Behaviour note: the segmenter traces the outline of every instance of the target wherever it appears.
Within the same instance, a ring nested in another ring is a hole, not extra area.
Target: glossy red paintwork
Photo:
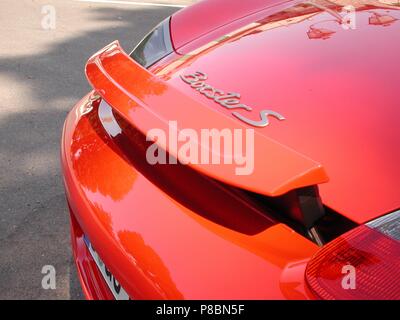
[[[283,122],[272,121],[270,126],[256,130],[267,142],[276,141],[324,168],[331,181],[319,184],[323,203],[353,220],[361,223],[398,207],[397,182],[400,177],[398,164],[400,160],[397,91],[399,80],[399,42],[392,40],[398,38],[400,22],[383,16],[400,17],[395,6],[383,9],[357,3],[357,30],[344,30],[333,21],[331,15],[314,6],[288,2],[263,10],[257,4],[243,15],[223,15],[225,21],[218,27],[218,19],[211,19],[206,29],[190,26],[197,36],[191,43],[187,33],[175,34],[181,55],[173,54],[150,69],[160,80],[141,70],[118,49],[105,56],[107,74],[112,74],[118,81],[112,85],[96,68],[100,65],[93,59],[89,62],[87,71],[90,80],[111,105],[122,113],[116,117],[125,134],[113,137],[103,128],[98,115],[98,102],[88,103],[90,95],[83,98],[69,114],[64,127],[61,155],[67,198],[71,208],[73,248],[85,293],[88,298],[110,298],[110,293],[101,281],[82,243],[82,233],[86,234],[108,267],[133,299],[181,298],[192,299],[309,299],[313,297],[304,286],[304,271],[308,259],[318,251],[318,247],[285,225],[274,220],[244,193],[208,178],[204,173],[232,185],[262,187],[266,177],[255,176],[251,184],[240,183],[195,167],[176,165],[149,166],[144,156],[147,145],[143,134],[154,120],[144,114],[145,106],[153,107],[167,119],[172,116],[196,127],[207,126],[210,122],[231,127],[244,125],[229,113],[198,94],[181,81],[178,75],[199,70],[208,74],[210,84],[223,90],[241,92],[243,102],[257,110],[265,108],[275,109],[287,118]],[[178,97],[179,101],[189,102],[197,116],[173,107],[169,100]],[[153,88],[157,82],[168,88],[165,96],[144,91],[142,97],[137,90]],[[263,193],[278,194],[276,186],[265,183]],[[171,26],[176,28],[187,20],[182,14],[178,21],[172,18]],[[163,111],[160,102],[171,106],[170,113]],[[318,179],[309,179],[310,184],[324,182],[321,174]],[[136,68],[136,74],[126,74],[126,68]],[[214,7],[206,0],[201,10]],[[341,7],[331,5],[332,12],[340,12]],[[130,89],[121,95],[121,83]],[[89,261],[84,268],[81,261]],[[200,22],[197,16],[192,23]]]
[[[174,47],[177,50],[186,44],[202,36],[206,35],[212,31],[232,22],[239,19],[255,13],[269,6],[288,1],[276,0],[253,0],[239,1],[213,0],[211,1],[200,1],[174,14],[171,20],[171,35]]]
[[[224,26],[180,48],[186,55],[157,73],[165,75],[171,85],[202,103],[215,107],[215,103],[198,94],[180,80],[179,75],[201,71],[208,74],[208,82],[215,87],[241,93],[242,102],[255,108],[251,114],[244,111],[245,115],[255,120],[259,119],[256,111],[266,108],[276,110],[286,117],[285,121],[274,123],[267,127],[255,130],[288,146],[318,162],[325,168],[330,181],[319,186],[324,204],[358,223],[362,223],[399,208],[400,202],[398,183],[400,179],[400,140],[398,84],[400,80],[400,65],[397,60],[400,53],[400,41],[394,41],[400,34],[400,11],[397,3],[369,1],[367,6],[361,2],[344,1],[340,3],[354,5],[356,9],[356,30],[345,30],[337,21],[336,15],[340,15],[343,8],[328,2],[316,1],[320,6],[324,5],[334,13],[329,13],[315,6],[300,4],[294,2],[277,5]],[[229,116],[231,112],[222,108],[213,108]]]
[[[145,162],[138,146],[142,140],[139,135],[138,141],[133,141],[133,158],[124,156],[118,146],[99,125],[96,107],[87,109],[86,97],[70,112],[65,125],[62,149],[62,163],[68,202],[79,226],[88,237],[108,267],[133,299],[175,298],[200,299],[235,298],[276,299],[309,297],[304,288],[303,272],[306,260],[316,252],[318,247],[286,226],[274,221],[249,201],[244,201],[242,196],[194,173],[187,166],[178,166],[153,168]],[[187,185],[191,186],[191,194],[199,198],[194,200],[184,195]],[[179,182],[172,177],[183,177]],[[137,172],[137,166],[144,174]],[[184,180],[183,190],[179,190]]]

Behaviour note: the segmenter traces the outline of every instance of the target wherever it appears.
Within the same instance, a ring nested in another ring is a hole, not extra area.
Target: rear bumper
[[[93,258],[90,253],[86,245],[83,237],[84,235],[71,209],[70,210],[71,236],[71,240],[75,264],[76,264],[79,279],[85,298],[89,300],[112,300],[113,296],[102,277]]]
[[[255,232],[241,232],[212,221],[194,210],[195,206],[188,209],[149,180],[128,161],[107,134],[98,119],[97,108],[87,107],[88,95],[75,106],[66,119],[61,144],[61,161],[67,199],[70,206],[72,247],[84,293],[88,299],[111,299],[112,295],[102,278],[84,243],[83,234],[88,236],[101,258],[132,299],[312,299],[304,284],[304,271],[307,260],[318,250],[317,246],[280,223],[259,229]],[[204,194],[204,200],[213,203],[212,194]],[[195,186],[186,186],[197,192]]]

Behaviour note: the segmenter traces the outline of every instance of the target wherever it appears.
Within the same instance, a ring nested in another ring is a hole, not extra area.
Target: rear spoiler
[[[169,121],[175,121],[179,124],[178,132],[183,128],[190,128],[199,133],[201,129],[208,128],[212,129],[239,128],[246,129],[245,125],[214,110],[192,98],[150,72],[132,59],[123,51],[117,40],[98,52],[89,59],[86,66],[86,75],[94,90],[116,111],[130,124],[146,135],[149,130],[157,128],[169,133]],[[320,164],[290,148],[260,133],[254,132],[254,172],[249,175],[236,175],[236,164],[226,164],[221,153],[221,165],[209,164],[188,164],[195,170],[205,175],[234,186],[268,196],[278,196],[295,189],[327,182],[328,178],[324,169]],[[179,153],[171,148],[165,143],[158,141],[159,146],[179,160]]]

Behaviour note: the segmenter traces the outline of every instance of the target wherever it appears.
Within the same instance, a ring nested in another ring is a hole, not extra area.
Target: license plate
[[[88,238],[85,235],[84,239],[87,246],[91,255],[93,258],[104,279],[116,300],[129,300],[129,296],[109,270],[99,256],[91,244]]]

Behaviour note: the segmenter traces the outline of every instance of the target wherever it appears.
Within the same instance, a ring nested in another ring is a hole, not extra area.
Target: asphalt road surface
[[[195,1],[186,0],[130,1],[112,1],[108,2],[91,0],[0,0],[0,200],[0,299],[83,299],[71,254],[69,235],[69,217],[64,196],[59,161],[59,143],[63,122],[69,110],[90,89],[83,71],[86,60],[95,52],[117,38],[128,52],[153,26],[180,8],[170,4],[185,5]],[[42,268],[47,265],[55,266],[56,274],[56,289],[42,289]],[[55,9],[55,25],[44,16]],[[164,6],[152,6],[141,2],[155,2]]]

